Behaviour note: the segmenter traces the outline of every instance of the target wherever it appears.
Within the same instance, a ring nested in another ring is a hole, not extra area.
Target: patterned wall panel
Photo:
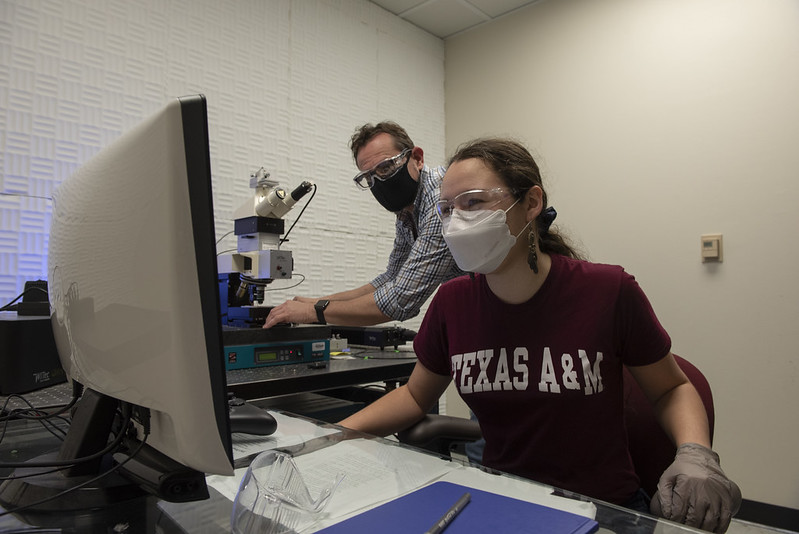
[[[350,179],[356,170],[346,143],[357,125],[389,118],[404,124],[431,164],[444,158],[444,43],[365,0],[147,0],[0,0],[0,303],[6,303],[20,293],[26,280],[47,278],[46,258],[52,207],[49,199],[58,183],[113,140],[175,96],[202,92],[207,95],[217,233],[220,238],[232,228],[232,211],[250,198],[249,175],[261,166],[290,190],[306,179],[317,183],[317,192],[286,244],[294,252],[296,270],[307,278],[300,286],[285,290],[276,284],[268,297],[276,302],[296,294],[317,295],[365,284],[383,268],[393,239],[393,216],[381,209],[370,195],[356,190]],[[306,198],[286,218],[288,228],[297,218]],[[220,242],[220,250],[236,246],[229,236]]]

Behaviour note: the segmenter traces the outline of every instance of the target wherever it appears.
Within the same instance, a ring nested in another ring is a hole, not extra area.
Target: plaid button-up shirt
[[[441,283],[465,273],[458,268],[443,239],[441,222],[435,211],[435,205],[439,198],[441,182],[446,168],[424,166],[420,174],[420,184],[413,212],[399,212],[396,222],[396,234],[386,271],[370,282],[376,289],[374,296],[378,308],[385,314],[395,320],[402,321],[416,316],[424,303]]]

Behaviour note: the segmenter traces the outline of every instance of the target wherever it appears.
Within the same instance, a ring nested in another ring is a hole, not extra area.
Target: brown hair
[[[454,156],[450,159],[449,164],[473,158],[479,159],[500,177],[503,182],[512,190],[517,198],[521,198],[534,186],[539,186],[543,193],[543,204],[541,213],[536,219],[535,230],[539,240],[539,245],[542,252],[559,254],[573,258],[581,259],[580,255],[557,230],[550,227],[554,215],[547,212],[548,198],[544,189],[539,168],[529,151],[521,144],[511,139],[499,138],[481,138],[465,143],[458,148]]]
[[[398,152],[415,146],[405,129],[394,122],[390,121],[383,121],[375,125],[368,123],[356,129],[350,140],[350,148],[357,165],[357,156],[359,151],[372,139],[377,135],[381,133],[386,133],[392,136]]]

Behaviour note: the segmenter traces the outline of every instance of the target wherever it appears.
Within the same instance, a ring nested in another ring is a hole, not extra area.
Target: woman
[[[584,262],[550,226],[555,213],[548,205],[536,162],[525,148],[512,140],[482,139],[461,147],[452,159],[443,181],[437,210],[442,220],[444,239],[461,269],[479,274],[442,284],[427,313],[413,344],[419,360],[408,383],[340,423],[348,427],[380,435],[392,434],[416,422],[433,407],[452,379],[479,422],[486,442],[483,458],[484,465],[610,502],[640,509],[644,503],[627,450],[622,407],[622,369],[626,365],[653,404],[664,429],[679,447],[675,462],[665,473],[651,507],[659,515],[706,529],[725,531],[740,501],[740,490],[721,472],[716,454],[711,451],[707,418],[700,397],[672,357],[670,340],[636,281],[620,267]]]

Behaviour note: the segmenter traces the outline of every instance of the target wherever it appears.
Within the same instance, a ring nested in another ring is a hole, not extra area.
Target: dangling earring
[[[538,274],[537,256],[535,238],[535,234],[532,230],[528,235],[529,252],[528,253],[528,264],[535,274]]]

